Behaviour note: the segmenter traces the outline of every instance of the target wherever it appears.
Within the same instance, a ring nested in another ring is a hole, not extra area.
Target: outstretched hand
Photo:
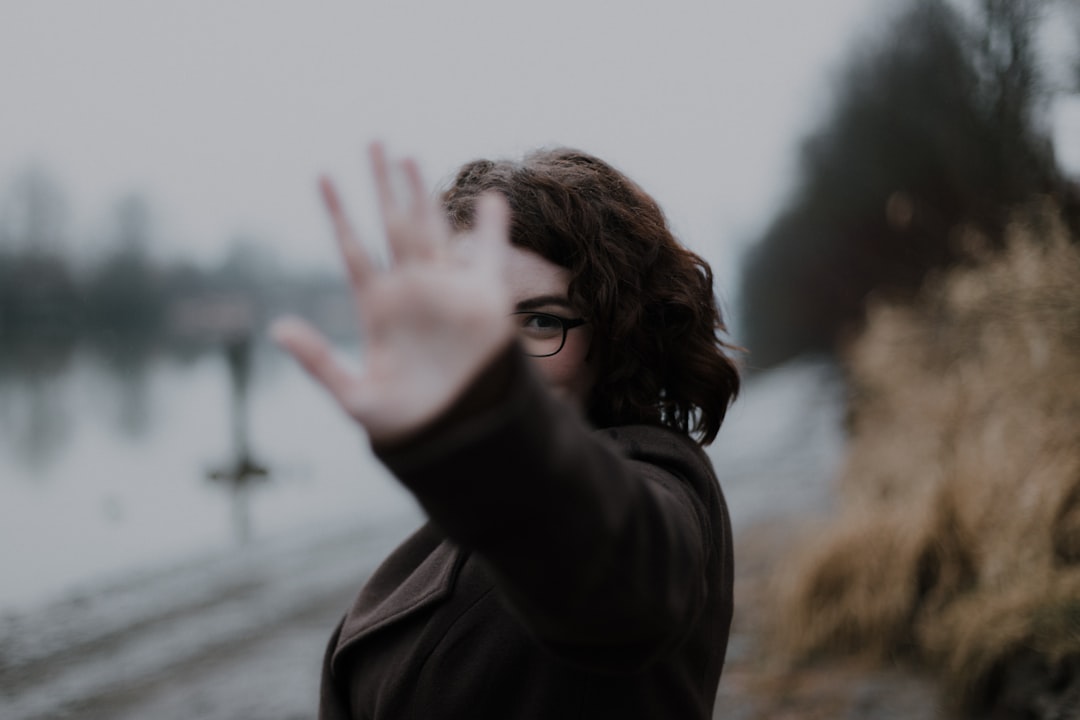
[[[291,317],[278,319],[270,332],[365,430],[374,443],[391,443],[408,437],[447,410],[473,378],[513,339],[508,295],[503,276],[503,256],[508,244],[509,210],[504,199],[496,194],[484,195],[478,202],[474,227],[464,246],[451,248],[451,232],[442,212],[429,197],[415,162],[407,159],[400,164],[407,186],[405,199],[396,196],[385,151],[377,144],[371,146],[371,159],[381,216],[392,257],[389,269],[377,268],[352,229],[332,182],[322,179],[321,191],[333,225],[354,298],[365,348],[361,370],[353,372],[339,361],[324,336],[303,320]]]

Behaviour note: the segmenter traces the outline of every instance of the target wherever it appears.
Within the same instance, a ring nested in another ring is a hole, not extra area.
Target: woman
[[[538,152],[517,163],[478,161],[464,166],[436,208],[429,200],[415,163],[402,162],[408,197],[396,197],[385,153],[376,144],[372,158],[379,203],[392,257],[389,269],[378,269],[359,246],[330,183],[322,187],[352,284],[365,341],[364,368],[357,374],[340,366],[320,335],[297,319],[278,322],[273,334],[366,431],[379,458],[418,499],[431,520],[393,552],[368,581],[331,639],[324,664],[320,718],[710,718],[723,661],[732,611],[732,554],[729,516],[712,468],[699,446],[711,442],[738,387],[738,374],[717,334],[723,331],[707,263],[675,242],[655,201],[619,172],[594,157],[570,149]]]

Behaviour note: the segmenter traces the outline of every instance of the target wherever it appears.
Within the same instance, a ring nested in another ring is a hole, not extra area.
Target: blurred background
[[[781,570],[785,517],[832,517],[858,483],[850,463],[861,430],[883,413],[852,398],[885,397],[903,378],[929,388],[962,365],[955,347],[938,364],[892,352],[914,331],[883,339],[887,361],[860,365],[876,308],[919,308],[923,344],[948,329],[926,285],[1010,248],[1019,212],[1027,212],[1030,247],[1075,247],[1080,215],[1080,9],[1074,0],[849,0],[695,3],[313,2],[0,2],[0,674],[0,717],[313,717],[321,649],[335,621],[381,556],[421,520],[415,505],[371,458],[362,435],[265,338],[266,324],[283,311],[309,316],[352,353],[361,350],[314,181],[323,172],[338,179],[371,246],[379,246],[363,149],[372,138],[418,158],[433,185],[476,156],[513,156],[545,144],[577,146],[611,161],[660,200],[678,236],[712,263],[734,340],[746,348],[747,387],[712,452],[732,507],[747,598],[778,575],[813,578],[816,559]],[[894,656],[917,643],[907,635],[881,649],[881,626],[865,622],[865,637],[780,641],[783,669],[761,659],[773,622],[740,611],[716,717],[775,717],[778,688],[808,687],[788,673],[807,654]],[[931,649],[914,651],[896,676],[857,674],[838,694],[794,693],[795,717],[874,717],[902,697],[938,697],[918,673],[942,659]],[[1055,649],[1040,671],[1070,692],[1080,671],[1080,619],[1075,644]],[[1056,405],[1035,415],[1073,419],[1080,388],[1059,368]],[[909,615],[932,593],[918,555],[897,593],[913,595]],[[976,700],[954,706],[934,699],[898,710],[897,718],[975,712]],[[1071,518],[1074,478],[1065,459],[1050,516]],[[1032,288],[1072,261],[1068,250],[1020,273]],[[1078,300],[1064,291],[1034,304],[1069,319]],[[981,318],[1003,303],[989,283],[984,305],[965,305]],[[797,615],[809,600],[795,590],[775,617]],[[1063,348],[1080,332],[1070,321],[1054,325]],[[887,452],[864,462],[903,474]],[[1036,324],[1026,316],[1000,332],[1014,337]],[[842,577],[852,586],[868,582],[857,567]],[[927,449],[930,476],[946,465]],[[959,416],[947,407],[933,416],[945,424]],[[1001,669],[977,672],[976,686]]]

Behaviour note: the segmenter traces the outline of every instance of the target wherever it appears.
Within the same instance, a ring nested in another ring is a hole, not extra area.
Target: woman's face
[[[506,255],[505,275],[514,309],[546,313],[566,319],[582,318],[581,312],[572,306],[568,298],[569,270],[553,263],[535,253],[512,245]],[[567,330],[565,343],[558,353],[551,356],[529,358],[556,394],[575,403],[584,410],[584,406],[595,379],[594,371],[586,360],[592,336],[591,326],[587,323]]]

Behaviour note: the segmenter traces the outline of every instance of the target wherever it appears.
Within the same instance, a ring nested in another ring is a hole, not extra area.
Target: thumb
[[[352,375],[337,358],[332,348],[321,333],[304,320],[293,316],[287,316],[275,320],[270,328],[270,334],[273,340],[291,354],[312,377],[326,388],[328,392],[344,406],[354,379]]]

